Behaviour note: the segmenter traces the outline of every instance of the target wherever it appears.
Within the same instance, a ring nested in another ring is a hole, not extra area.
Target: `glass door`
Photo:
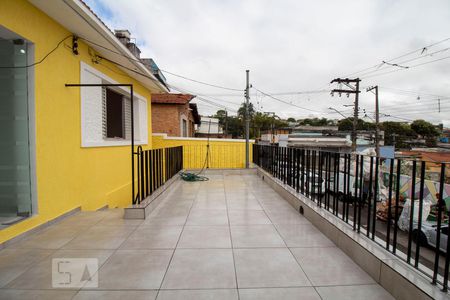
[[[32,210],[30,162],[28,87],[28,68],[17,68],[28,64],[27,43],[21,39],[0,39],[0,67],[0,92],[0,229],[30,215]]]

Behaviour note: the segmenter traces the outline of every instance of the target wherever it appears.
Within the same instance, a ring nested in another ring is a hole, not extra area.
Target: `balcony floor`
[[[0,251],[0,299],[123,299],[298,299],[393,299],[390,295],[307,220],[297,212],[264,182],[255,175],[228,175],[210,173],[210,181],[193,183],[183,182],[175,183],[163,196],[163,201],[146,220],[122,220],[123,210],[117,209],[95,212],[81,212]],[[98,288],[66,289],[52,289],[52,258],[99,258]]]

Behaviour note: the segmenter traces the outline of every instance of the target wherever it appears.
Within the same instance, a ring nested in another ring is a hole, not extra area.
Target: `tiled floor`
[[[177,183],[165,194],[163,202],[146,220],[125,220],[121,218],[123,211],[118,209],[96,212],[82,212],[8,247],[0,252],[0,299],[184,299],[352,299],[393,299],[390,295],[307,220],[299,214],[264,182],[254,175],[217,175],[209,174],[210,181],[191,183],[183,182]],[[98,288],[52,289],[52,258],[97,258],[99,262]]]

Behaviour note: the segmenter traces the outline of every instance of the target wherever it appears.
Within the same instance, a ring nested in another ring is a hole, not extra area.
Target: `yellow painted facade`
[[[186,138],[166,137],[165,135],[157,134],[152,137],[153,148],[161,148],[179,146],[183,146],[183,168],[188,169],[200,169],[205,165],[208,141],[206,139]],[[210,149],[208,164],[209,168],[245,168],[245,141],[242,140],[212,139],[209,141]],[[250,145],[250,162],[252,159],[252,142]]]
[[[65,83],[80,83],[80,63],[84,62],[115,81],[133,84],[135,92],[147,99],[148,133],[148,144],[142,145],[143,149],[172,147],[182,145],[184,149],[184,168],[193,169],[202,168],[205,162],[207,141],[199,139],[166,139],[159,135],[151,136],[151,91],[119,69],[113,64],[103,61],[99,64],[94,64],[89,54],[90,50],[86,44],[79,40],[78,55],[74,55],[71,50],[72,42],[70,37],[42,63],[34,67],[35,80],[33,85],[35,112],[35,126],[36,136],[36,174],[32,174],[37,179],[37,204],[33,216],[0,231],[0,244],[18,235],[50,221],[77,208],[84,210],[96,210],[105,206],[114,207],[125,207],[131,203],[131,189],[130,146],[88,147],[81,147],[81,109],[80,88],[66,88]],[[25,0],[1,0],[0,19],[2,26],[30,41],[34,44],[34,62],[38,61],[53,49],[61,40],[71,35],[69,31],[41,11]],[[241,168],[245,166],[245,145],[244,141],[211,140],[209,168]]]
[[[130,146],[124,146],[81,148],[81,127],[80,88],[66,88],[65,83],[80,83],[80,61],[84,62],[118,82],[133,83],[135,92],[146,98],[148,102],[148,145],[142,145],[144,149],[151,146],[151,91],[145,88],[135,80],[126,75],[114,65],[103,62],[99,64],[93,64],[89,55],[87,45],[79,40],[79,56],[72,54],[71,48],[72,40],[68,39],[42,63],[35,67],[35,81],[34,85],[35,103],[37,201],[37,214],[21,222],[0,231],[0,243],[42,224],[78,207],[84,210],[95,210],[106,205],[113,207],[122,207],[130,204],[131,198]],[[58,42],[72,33],[70,32],[25,0],[1,0],[0,19],[2,26],[34,43],[36,62],[56,46]]]

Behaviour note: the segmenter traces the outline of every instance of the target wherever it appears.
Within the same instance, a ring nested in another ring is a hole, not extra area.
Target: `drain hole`
[[[302,206],[300,206],[299,211],[299,213],[303,215],[304,214],[304,210]]]
[[[262,180],[264,180],[264,174],[262,177]]]

